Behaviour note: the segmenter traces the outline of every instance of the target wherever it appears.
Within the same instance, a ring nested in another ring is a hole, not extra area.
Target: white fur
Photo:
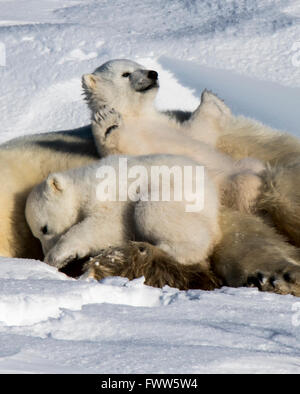
[[[168,117],[156,110],[154,105],[154,101],[158,88],[158,83],[152,88],[146,91],[135,90],[139,87],[138,82],[143,83],[147,86],[149,80],[146,75],[151,70],[147,70],[142,66],[134,62],[123,59],[119,59],[109,61],[98,68],[91,74],[85,74],[82,78],[82,83],[88,105],[94,114],[105,105],[113,108],[122,115],[127,127],[134,132],[141,126],[138,122],[142,122],[142,128],[150,131],[155,130],[163,135],[165,128],[167,128],[179,131],[187,137],[198,140],[214,147],[223,126],[224,121],[230,112],[225,105],[217,105],[213,95],[206,91],[202,93],[201,103],[191,116],[190,120],[180,124],[173,118]],[[126,78],[122,77],[126,73],[130,73],[130,76]]]
[[[28,197],[26,207],[26,219],[33,233],[42,243],[46,262],[59,268],[67,264],[70,260],[96,254],[102,249],[111,246],[119,246],[129,240],[133,240],[137,234],[144,240],[152,242],[167,252],[181,263],[186,264],[200,262],[206,259],[219,238],[218,214],[219,200],[216,189],[208,174],[205,173],[204,208],[200,211],[191,213],[185,211],[188,202],[185,198],[181,201],[145,201],[139,200],[134,202],[129,199],[125,201],[102,201],[96,198],[96,190],[98,183],[96,176],[98,169],[104,166],[110,166],[118,172],[119,156],[111,156],[91,165],[62,173],[50,175],[47,180],[35,187]],[[199,164],[185,157],[168,155],[155,155],[151,156],[128,157],[128,169],[136,165],[144,166],[149,173],[152,166],[165,165],[170,168],[175,165],[180,167],[187,166],[195,166]],[[47,226],[48,234],[43,234],[42,229]],[[145,186],[150,188],[150,183]]]
[[[242,210],[249,211],[258,192],[261,179],[256,175],[264,169],[264,165],[256,159],[236,161],[228,155],[216,150],[215,146],[231,113],[224,103],[208,91],[203,92],[200,104],[188,121],[180,123],[157,111],[154,106],[154,100],[157,90],[157,86],[145,92],[136,91],[134,82],[136,73],[140,81],[147,83],[147,73],[141,65],[125,60],[111,61],[100,67],[92,74],[83,76],[83,84],[86,94],[86,98],[92,111],[92,129],[96,144],[100,155],[120,153],[133,155],[158,154],[165,153],[169,154],[184,155],[204,164],[211,174],[222,194],[225,200],[230,187],[230,203]],[[133,77],[127,78],[121,77],[126,72],[130,72]],[[118,126],[112,129],[108,135],[111,126]],[[144,73],[140,76],[140,69]]]
[[[34,239],[26,222],[24,212],[26,199],[31,189],[37,184],[41,182],[48,176],[50,172],[60,171],[82,166],[92,162],[97,157],[93,144],[79,135],[73,129],[73,134],[53,133],[18,138],[0,146],[0,239],[0,256],[15,257],[42,258],[41,249],[38,240]]]

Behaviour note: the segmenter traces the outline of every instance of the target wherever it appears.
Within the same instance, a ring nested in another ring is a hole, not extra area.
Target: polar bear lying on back
[[[205,165],[212,175],[218,187],[221,191],[222,199],[226,199],[225,205],[233,205],[241,210],[250,211],[252,202],[255,198],[261,185],[261,180],[256,174],[264,170],[264,165],[258,160],[250,158],[238,161],[233,159],[229,156],[216,150],[215,146],[222,128],[223,118],[226,118],[221,104],[216,105],[213,95],[205,91],[202,97],[202,102],[189,120],[181,124],[157,111],[154,106],[154,99],[158,87],[157,74],[154,70],[146,70],[136,63],[123,60],[115,60],[104,64],[92,74],[83,75],[83,85],[88,103],[92,111],[92,129],[96,145],[101,157],[108,154],[121,153],[135,155],[168,153],[187,156]]]
[[[131,157],[121,157],[114,155],[88,166],[50,175],[47,180],[34,188],[27,200],[25,213],[27,221],[35,237],[40,239],[45,255],[45,262],[58,268],[62,267],[72,260],[96,255],[102,249],[114,246],[120,246],[129,241],[138,238],[142,241],[150,242],[169,254],[174,259],[183,264],[204,263],[221,236],[218,221],[219,200],[216,188],[208,173],[204,171],[204,179],[198,179],[195,171],[199,163],[185,157],[169,155],[158,155]],[[152,171],[162,166],[162,170],[176,168],[184,177],[181,185],[174,182],[176,178],[169,177],[170,185],[166,184],[169,179],[163,178],[161,185],[152,179]],[[170,186],[170,201],[153,201],[147,193],[160,192],[164,186]],[[124,159],[127,160],[128,172],[128,185],[123,184],[126,190],[118,189],[123,169]],[[188,212],[193,189],[195,202],[201,194],[205,207],[199,205],[194,212]],[[179,187],[183,191],[182,198],[172,199],[174,190]],[[139,181],[131,179],[139,174]],[[188,197],[185,193],[190,181]],[[191,168],[190,172],[186,172],[187,167]],[[106,178],[99,182],[99,177]],[[122,190],[126,193],[121,197]]]

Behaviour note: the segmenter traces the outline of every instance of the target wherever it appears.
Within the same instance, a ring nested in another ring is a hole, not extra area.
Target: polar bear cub
[[[159,88],[158,73],[153,70],[147,70],[141,65],[135,62],[125,59],[116,59],[107,62],[100,66],[91,74],[85,74],[82,78],[82,85],[87,103],[92,113],[95,113],[105,105],[108,105],[121,114],[126,123],[143,120],[143,125],[151,124],[153,129],[157,128],[168,127],[179,131],[186,136],[197,139],[214,147],[218,138],[224,126],[223,123],[228,117],[226,105],[222,106],[219,102],[217,106],[210,101],[212,96],[204,94],[202,98],[202,104],[206,104],[197,108],[192,115],[190,113],[182,111],[166,112],[167,113],[160,112],[155,108],[154,101]]]
[[[92,112],[92,130],[96,145],[101,156],[112,154],[124,154],[137,155],[169,153],[168,154],[184,155],[204,164],[210,171],[217,185],[221,192],[223,203],[228,206],[233,206],[243,211],[250,211],[261,186],[261,179],[257,174],[265,169],[264,165],[258,160],[251,158],[238,161],[214,148],[220,135],[230,111],[221,100],[216,100],[215,96],[206,91],[202,95],[201,103],[189,119],[181,123],[176,121],[174,117],[169,117],[155,109],[154,102],[158,87],[158,73],[152,70],[146,70],[139,64],[126,60],[112,60],[99,67],[93,74],[87,74],[83,76],[82,82],[88,104]],[[181,112],[182,120],[187,115]]]
[[[152,243],[166,252],[180,263],[189,264],[202,262],[206,266],[205,261],[220,237],[218,220],[219,208],[219,199],[215,184],[205,169],[198,178],[197,169],[202,168],[200,164],[186,157],[167,155],[139,156],[135,157],[113,155],[91,165],[51,175],[31,191],[26,204],[25,215],[32,232],[41,242],[47,263],[58,268],[62,267],[72,260],[98,254],[102,249],[112,246],[120,246],[129,241],[136,239]],[[153,182],[153,175],[157,169],[162,170],[170,169],[169,178],[162,177],[158,183]],[[164,201],[161,197],[162,187],[170,185],[170,201]],[[187,209],[193,199],[204,204],[199,203],[198,209]],[[179,198],[172,198],[173,193],[184,191]],[[185,192],[189,181],[191,186],[189,194]],[[128,178],[123,176],[125,166],[128,171]],[[184,174],[184,179],[175,177],[179,174]],[[193,169],[186,172],[186,168]]]

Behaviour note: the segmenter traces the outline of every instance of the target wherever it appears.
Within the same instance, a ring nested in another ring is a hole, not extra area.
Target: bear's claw
[[[96,123],[99,126],[106,129],[112,126],[116,126],[116,127],[120,126],[122,118],[120,113],[115,110],[115,109],[105,105],[102,105],[98,111],[93,113],[92,116],[92,121]]]
[[[290,264],[285,270],[281,270],[273,273],[266,273],[258,272],[253,275],[250,275],[247,280],[247,286],[252,287],[257,287],[259,290],[264,291],[273,292],[279,294],[291,294],[296,296],[300,296],[300,265],[294,264]]]

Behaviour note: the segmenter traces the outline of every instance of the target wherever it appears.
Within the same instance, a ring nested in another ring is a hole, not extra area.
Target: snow
[[[131,282],[121,278],[110,278],[99,284],[95,281],[73,280],[40,262],[4,259],[1,270],[0,323],[0,372],[113,373],[204,373],[215,372],[226,373],[245,372],[278,373],[299,372],[300,330],[293,318],[298,310],[294,297],[263,293],[255,289],[237,289],[225,288],[209,292],[195,290],[185,292],[170,288],[156,289],[143,285],[143,277]]]
[[[210,1],[184,0],[133,0],[129,2],[122,0],[1,0],[0,5],[0,44],[0,62],[5,59],[6,65],[0,66],[1,86],[0,108],[1,118],[0,142],[25,134],[78,127],[89,122],[89,113],[82,99],[80,81],[81,75],[91,71],[108,59],[127,57],[159,71],[161,85],[157,106],[161,109],[195,109],[203,88],[209,88],[224,98],[234,112],[255,118],[272,126],[299,135],[300,73],[300,8],[297,0],[214,0]],[[255,289],[238,289],[224,288],[210,292],[196,290],[184,292],[169,288],[156,289],[143,285],[143,277],[131,282],[121,278],[109,278],[99,283],[93,280],[74,280],[39,261],[0,258],[0,373],[300,373],[300,300],[290,295],[284,296],[259,292]]]

